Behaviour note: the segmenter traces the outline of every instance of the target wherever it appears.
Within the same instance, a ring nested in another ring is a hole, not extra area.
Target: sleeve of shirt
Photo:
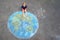
[[[23,6],[20,7],[23,8]]]
[[[27,9],[27,4],[26,7]]]

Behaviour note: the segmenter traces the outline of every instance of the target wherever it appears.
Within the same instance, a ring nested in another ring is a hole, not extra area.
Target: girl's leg
[[[23,14],[24,13],[24,9],[22,9]]]
[[[24,11],[25,12],[27,12],[26,8]]]
[[[27,12],[26,14],[27,10],[28,9],[23,10],[25,11],[25,16],[27,16]]]
[[[24,16],[24,9],[22,9],[22,16]]]
[[[25,17],[25,14],[23,14],[27,11],[24,9],[22,9],[22,16]]]

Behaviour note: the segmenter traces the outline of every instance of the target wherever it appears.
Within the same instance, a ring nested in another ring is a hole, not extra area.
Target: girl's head
[[[22,5],[25,6],[26,4],[24,1]]]

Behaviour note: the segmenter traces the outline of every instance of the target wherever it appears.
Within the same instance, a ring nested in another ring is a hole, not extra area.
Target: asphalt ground
[[[0,0],[0,40],[60,40],[60,0]],[[26,2],[28,6],[27,11],[31,12],[38,18],[39,24],[39,28],[37,32],[32,38],[28,39],[19,39],[15,37],[12,35],[7,27],[7,22],[9,17],[12,13],[20,10],[20,6],[23,4],[21,3],[25,1]]]

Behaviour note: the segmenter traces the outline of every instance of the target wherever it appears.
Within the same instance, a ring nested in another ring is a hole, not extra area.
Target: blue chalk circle
[[[11,14],[8,20],[8,25],[7,23],[9,31],[11,32],[13,36],[16,36],[14,37],[21,39],[19,38],[24,39],[28,39],[32,37],[33,37],[33,36],[37,31],[39,27],[39,25],[37,17],[32,14],[33,13],[28,12],[24,13],[25,16],[23,18],[22,13],[22,11],[19,11],[12,13],[12,16]]]

